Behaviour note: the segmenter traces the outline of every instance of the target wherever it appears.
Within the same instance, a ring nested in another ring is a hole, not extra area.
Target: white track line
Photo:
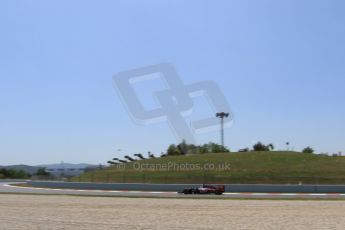
[[[118,190],[92,190],[74,189],[67,189],[49,188],[30,187],[29,187],[10,185],[11,184],[6,184],[2,186],[8,187],[24,189],[33,190],[55,191],[77,192],[87,192],[106,193],[120,193],[139,194],[145,194],[143,193],[150,194],[179,194],[176,192],[169,192],[151,191],[153,192],[147,191],[136,191]]]
[[[302,196],[309,196],[313,197],[317,196],[321,197],[322,196],[336,197],[345,196],[345,194],[335,193],[224,193],[224,195],[228,195],[237,196],[235,195],[242,196],[290,196],[292,197],[297,196],[295,197]]]

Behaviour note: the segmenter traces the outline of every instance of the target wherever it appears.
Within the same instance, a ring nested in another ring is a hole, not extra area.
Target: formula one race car
[[[203,185],[197,188],[188,188],[182,189],[184,190],[179,193],[186,194],[209,194],[222,195],[225,191],[225,186],[223,185]]]

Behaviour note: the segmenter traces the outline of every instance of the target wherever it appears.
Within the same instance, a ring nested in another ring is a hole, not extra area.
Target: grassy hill
[[[163,158],[150,159],[118,165],[95,171],[85,173],[78,177],[72,178],[71,181],[92,182],[144,183],[271,183],[296,184],[300,183],[307,184],[345,184],[345,157],[335,157],[293,152],[249,152],[247,153],[217,153],[200,155],[184,156],[171,156]]]

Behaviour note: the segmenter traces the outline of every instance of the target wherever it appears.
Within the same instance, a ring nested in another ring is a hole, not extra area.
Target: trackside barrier
[[[147,184],[106,183],[97,183],[63,182],[41,181],[27,181],[27,184],[36,187],[46,188],[65,189],[93,190],[122,190],[145,191],[180,191],[184,188],[189,187],[197,187],[201,184]],[[266,193],[345,193],[345,185],[271,185],[261,184],[251,185],[227,184],[225,186],[226,192],[243,192]]]

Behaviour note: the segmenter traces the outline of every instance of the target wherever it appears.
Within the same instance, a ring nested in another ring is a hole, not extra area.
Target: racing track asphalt
[[[256,199],[260,198],[267,199],[345,199],[345,194],[333,193],[335,194],[323,193],[324,194],[318,193],[252,193],[225,193],[221,196],[211,195],[187,195],[179,194],[176,192],[161,192],[131,191],[117,191],[95,190],[84,190],[62,189],[39,188],[29,187],[24,187],[16,186],[16,184],[21,182],[0,182],[0,193],[7,194],[11,193],[16,194],[31,194],[54,195],[71,195],[94,196],[105,196],[124,197],[128,197],[167,198],[237,198],[242,199],[251,198]]]

